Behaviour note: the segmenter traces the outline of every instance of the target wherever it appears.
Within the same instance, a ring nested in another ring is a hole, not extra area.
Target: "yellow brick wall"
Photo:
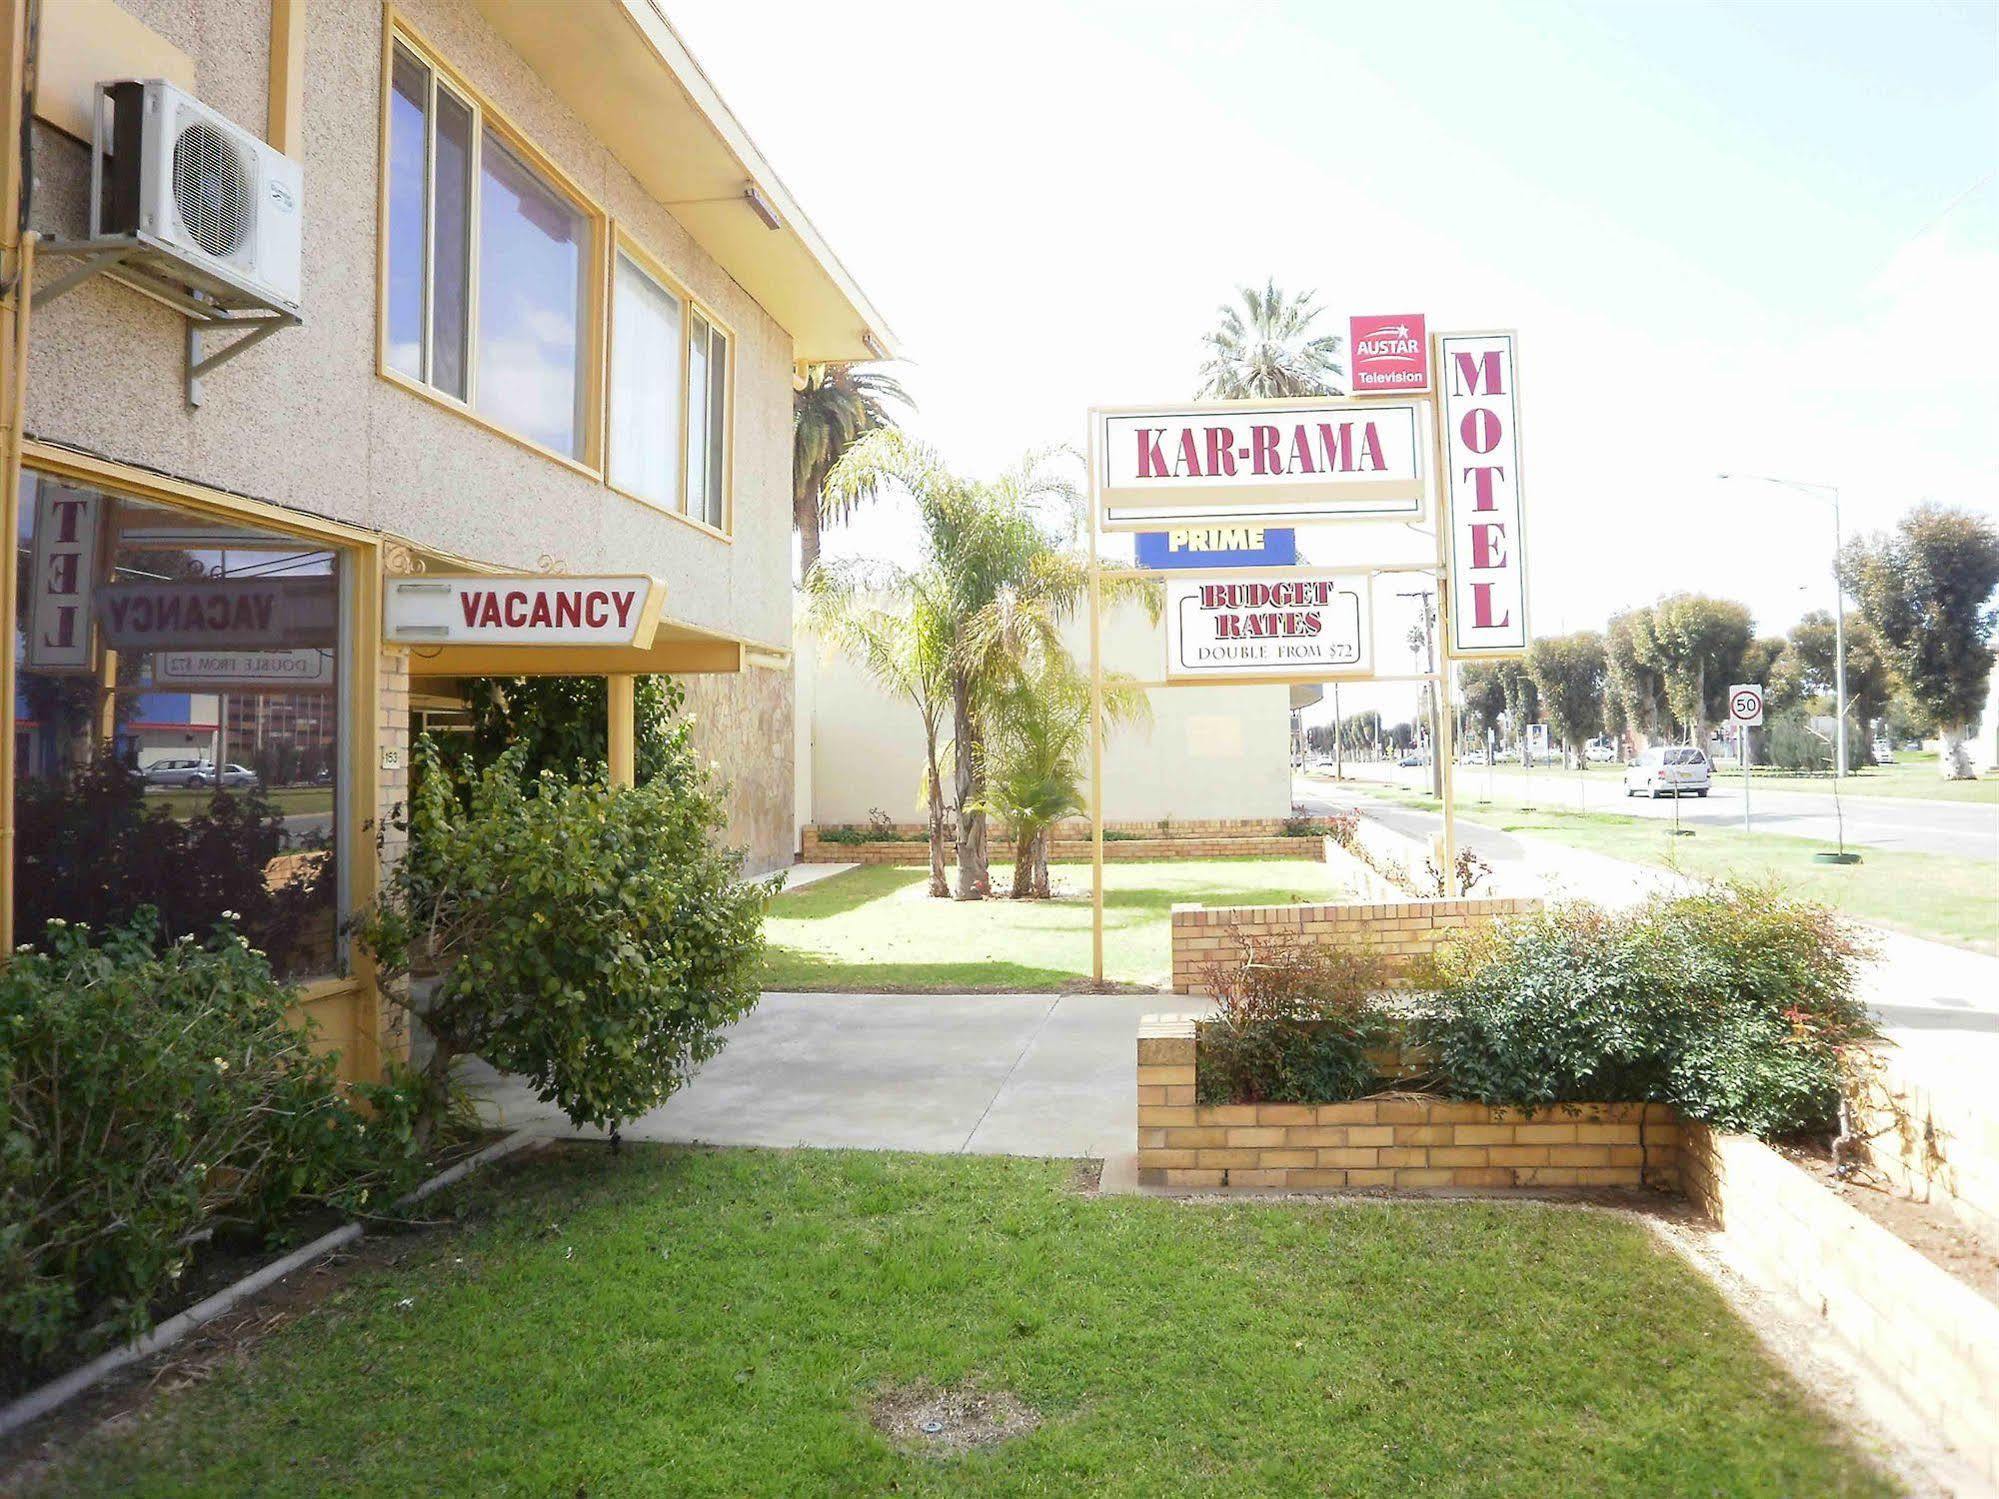
[[[1322,860],[1327,852],[1324,838],[1293,838],[1272,834],[1182,834],[1168,838],[1139,838],[1105,842],[1105,859],[1111,862],[1168,858],[1277,857]],[[804,830],[800,858],[805,863],[859,863],[867,865],[928,865],[928,843],[920,829],[909,841],[849,844],[822,842],[816,828]],[[1089,839],[1057,839],[1050,849],[1052,862],[1085,862],[1093,856]],[[1012,843],[996,838],[989,843],[988,862],[995,872],[1010,870],[1014,855]],[[946,863],[955,860],[955,844],[946,839]]]
[[[1682,1126],[1671,1109],[1656,1104],[1594,1103],[1555,1106],[1535,1113],[1407,1093],[1322,1105],[1270,1104],[1202,1106],[1195,1103],[1196,1021],[1186,1016],[1154,1016],[1140,1023],[1137,1060],[1137,1142],[1140,1185],[1167,1187],[1474,1189],[1676,1186]]]
[[[1797,1166],[1754,1138],[1688,1126],[1683,1173],[1686,1192],[1723,1228],[1733,1263],[1763,1289],[1789,1296],[1892,1387],[1987,1481],[1999,1485],[1999,1308],[1828,1190]]]
[[[1236,950],[1235,933],[1259,936],[1290,934],[1330,941],[1351,942],[1389,957],[1399,972],[1406,972],[1432,953],[1451,935],[1476,922],[1541,910],[1542,902],[1536,897],[1467,897],[1454,900],[1410,899],[1377,902],[1260,907],[1207,908],[1191,905],[1174,906],[1171,916],[1172,989],[1182,994],[1202,993],[1202,969]]]

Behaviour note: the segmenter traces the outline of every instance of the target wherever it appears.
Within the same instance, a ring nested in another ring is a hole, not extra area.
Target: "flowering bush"
[[[23,945],[0,974],[0,1381],[15,1386],[56,1355],[87,1353],[144,1331],[155,1303],[182,1276],[198,1246],[219,1234],[261,1231],[302,1198],[351,1207],[385,1199],[414,1168],[405,1129],[371,1127],[339,1087],[331,1059],[315,1053],[292,1011],[294,996],[226,917],[204,944],[190,935],[159,945],[154,910],[106,933],[52,919],[40,944]]]

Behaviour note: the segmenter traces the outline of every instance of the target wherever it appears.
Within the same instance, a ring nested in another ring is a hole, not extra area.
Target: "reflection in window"
[[[680,300],[623,254],[617,256],[612,347],[610,466],[612,482],[630,493],[660,505],[678,508],[677,450],[679,445],[682,311]]]
[[[548,186],[489,128],[481,144],[478,384],[475,406],[501,424],[556,452],[581,457],[584,420],[579,406],[584,387],[579,368],[579,333],[583,319],[585,220],[583,214]]]
[[[400,46],[394,53],[390,107],[390,151],[387,267],[386,356],[391,367],[420,380],[425,377],[423,358],[425,315],[424,235],[428,189],[428,125],[430,73]]]
[[[52,917],[104,927],[152,908],[165,941],[189,932],[204,937],[225,911],[238,913],[241,929],[288,976],[336,972],[339,704],[339,555],[300,542],[126,499],[24,469],[16,565],[23,582],[17,609],[15,916],[21,940],[33,941]]]

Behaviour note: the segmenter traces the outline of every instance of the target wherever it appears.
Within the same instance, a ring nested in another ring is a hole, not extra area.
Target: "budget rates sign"
[[[1286,680],[1365,676],[1372,669],[1370,580],[1367,575],[1301,571],[1283,580],[1235,582],[1177,578],[1167,582],[1166,636],[1168,681]]]
[[[1528,645],[1519,418],[1513,333],[1441,334],[1437,341],[1447,512],[1445,520],[1451,577],[1448,653],[1457,658],[1519,655]]]

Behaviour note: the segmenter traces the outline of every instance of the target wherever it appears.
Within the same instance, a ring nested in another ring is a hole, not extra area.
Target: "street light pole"
[[[1760,475],[1721,473],[1716,476],[1723,481],[1738,479],[1766,483],[1831,500],[1835,540],[1832,568],[1836,594],[1835,627],[1835,693],[1836,697],[1835,780],[1850,776],[1847,718],[1846,663],[1844,624],[1845,610],[1844,587],[1839,568],[1843,542],[1839,491],[1836,486]]]

